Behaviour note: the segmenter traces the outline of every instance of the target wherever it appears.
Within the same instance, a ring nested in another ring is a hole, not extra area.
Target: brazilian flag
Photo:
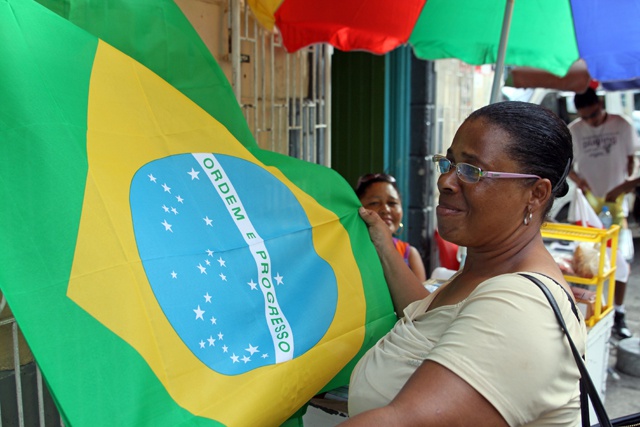
[[[281,425],[319,391],[346,384],[355,361],[396,321],[380,265],[357,210],[359,203],[348,184],[332,170],[257,148],[226,79],[187,20],[173,2],[161,0],[34,2],[30,0],[0,0],[0,225],[0,287],[26,337],[67,425],[76,426]]]

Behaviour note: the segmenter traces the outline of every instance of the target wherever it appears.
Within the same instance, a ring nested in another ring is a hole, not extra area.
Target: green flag
[[[213,60],[199,46],[177,7],[168,7],[159,14],[168,22],[180,22],[181,31],[153,33],[174,52],[183,49],[197,52],[209,68],[199,81],[216,95],[212,104],[189,92],[189,81],[180,70],[148,69],[142,48],[135,59],[93,34],[74,25],[73,6],[57,11],[69,21],[30,0],[0,0],[0,194],[6,206],[0,212],[4,230],[0,235],[0,286],[39,364],[66,423],[73,426],[280,425],[321,389],[346,383],[353,364],[395,321],[376,254],[357,212],[358,201],[346,182],[332,170],[259,149],[250,137],[236,101]],[[145,18],[152,22],[160,17],[149,13]],[[187,85],[178,88],[170,80]]]
[[[37,0],[42,4],[79,27],[108,43],[147,67],[181,92],[222,123],[243,145],[254,144],[253,138],[239,108],[232,100],[233,92],[226,77],[202,40],[173,0],[110,0],[106,2],[102,0]],[[234,104],[230,108],[228,102]]]

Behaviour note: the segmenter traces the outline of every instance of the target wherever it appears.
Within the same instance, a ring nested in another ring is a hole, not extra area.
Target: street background
[[[612,336],[610,344],[609,370],[607,380],[605,400],[604,404],[610,418],[614,418],[636,412],[640,412],[640,377],[631,376],[616,370],[618,340]],[[631,267],[631,273],[625,296],[626,323],[634,335],[632,339],[640,336],[640,225],[630,222],[629,227],[633,230],[635,255]]]

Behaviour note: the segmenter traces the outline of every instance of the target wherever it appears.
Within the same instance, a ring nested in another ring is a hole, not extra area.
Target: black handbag
[[[539,279],[527,274],[520,274],[530,280],[540,288],[545,295],[550,304],[561,327],[569,343],[572,352],[581,375],[580,383],[581,399],[581,414],[583,427],[640,427],[640,412],[624,416],[610,420],[597,391],[589,375],[588,371],[580,354],[574,344],[567,329],[562,315],[555,299],[547,287]],[[589,419],[589,400],[590,400],[599,423],[592,426]],[[567,296],[572,306],[574,314],[578,315],[577,308],[572,299],[567,292]]]

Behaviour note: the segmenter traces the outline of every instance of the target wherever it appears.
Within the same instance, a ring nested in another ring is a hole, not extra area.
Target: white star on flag
[[[174,231],[170,228],[172,227],[171,224],[167,223],[166,218],[162,223],[162,224],[165,228],[165,231],[169,231],[173,232]]]
[[[176,196],[177,201],[182,204],[183,204],[184,200],[179,194],[178,196]]]
[[[207,303],[211,303],[211,300],[212,296],[208,294],[208,291],[204,296],[205,300]]]
[[[219,274],[221,275],[219,275],[223,281],[227,281],[227,280],[226,276],[222,273]]]
[[[193,167],[190,172],[186,172],[191,176],[192,180],[197,179],[199,180],[199,176],[198,176],[200,172],[199,171],[195,171]]]
[[[247,283],[251,288],[253,290],[257,290],[257,283],[255,283],[252,279],[251,281]]]
[[[208,256],[212,257],[214,252],[215,251],[209,250],[211,249],[207,249],[206,251],[208,255]]]
[[[201,340],[199,343],[200,347],[200,348],[204,348],[205,346],[205,342]]]
[[[242,357],[242,360],[245,364],[251,360],[250,358],[245,355],[245,356]]]
[[[249,343],[249,348],[248,348],[244,350],[248,352],[252,355],[257,352],[258,352],[258,348],[257,346],[255,347],[250,344]]]
[[[192,310],[195,312],[196,316],[196,320],[199,319],[200,319],[204,320],[203,315],[206,312],[202,310],[201,309],[199,305],[198,305],[197,309]]]
[[[222,266],[226,267],[225,262],[222,258],[221,256],[217,261],[219,262],[220,266]]]
[[[171,188],[166,185],[168,184],[164,183],[162,186],[165,192],[171,193]]]
[[[176,208],[172,207],[171,208],[171,212],[175,214],[176,216],[178,213],[178,212]]]
[[[202,219],[204,220],[207,226],[212,226],[212,219],[209,219],[207,215],[206,217]]]
[[[177,273],[174,271],[171,272],[171,277],[174,279],[178,278],[177,277]]]
[[[201,274],[207,274],[206,272],[206,268],[200,264],[196,267],[200,270]]]
[[[223,340],[223,334],[220,332],[218,335],[218,339],[221,340]]]
[[[239,357],[234,354],[231,354],[233,355],[229,357],[232,359],[233,363],[238,363],[239,361]]]
[[[283,284],[283,276],[281,276],[278,272],[277,274],[274,278],[276,282],[277,285],[279,285]]]
[[[163,205],[162,208],[165,212],[169,212],[169,208],[165,205]]]
[[[228,347],[225,345],[223,345],[222,349],[224,353],[227,353],[228,351]]]
[[[156,181],[156,177],[155,177],[151,174],[148,175],[148,176],[150,180],[150,181],[155,183]]]
[[[209,346],[215,346],[215,338],[214,340],[212,336],[211,336],[208,338]]]
[[[211,319],[210,319],[212,324],[216,324],[217,320],[215,317],[211,317]]]

